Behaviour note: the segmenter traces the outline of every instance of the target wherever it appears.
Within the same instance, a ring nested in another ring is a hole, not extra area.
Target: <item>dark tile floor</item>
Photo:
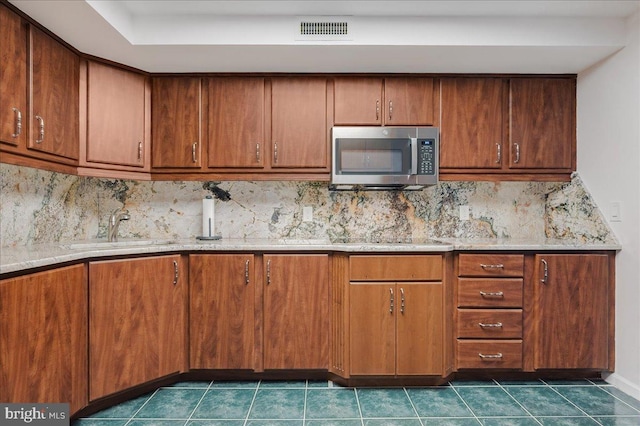
[[[74,422],[74,426],[244,426],[282,425],[287,426],[307,425],[318,426],[336,425],[353,426],[488,425],[640,425],[640,401],[634,399],[603,381],[577,380],[570,381],[454,381],[445,386],[420,388],[342,388],[327,382],[217,382],[184,382],[161,388],[152,393],[126,402]]]

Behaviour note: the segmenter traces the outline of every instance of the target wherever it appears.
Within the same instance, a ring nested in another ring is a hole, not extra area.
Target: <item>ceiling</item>
[[[111,0],[10,0],[10,2],[80,51],[151,72],[287,72],[482,73],[578,73],[623,48],[626,43],[625,20],[640,10],[640,1],[592,1],[570,0],[536,1],[321,1],[307,0],[269,1],[236,0],[232,1]],[[349,32],[344,35],[300,35],[300,26],[301,22],[346,22]]]

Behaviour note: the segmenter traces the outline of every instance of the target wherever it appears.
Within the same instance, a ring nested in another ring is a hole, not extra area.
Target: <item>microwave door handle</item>
[[[411,150],[411,169],[410,174],[413,175],[417,175],[418,171],[418,143],[417,138],[410,138]]]

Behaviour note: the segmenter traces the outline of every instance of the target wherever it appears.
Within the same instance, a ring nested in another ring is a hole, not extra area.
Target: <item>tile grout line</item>
[[[640,409],[639,409],[635,407],[618,397],[612,393],[606,390],[606,388],[604,388],[598,385],[594,385],[596,386],[603,391],[610,395],[618,401],[619,401],[630,407],[632,409],[638,412],[637,415],[640,415]],[[614,389],[616,388],[614,387],[613,387]]]
[[[449,385],[467,408],[477,422],[482,425],[482,423],[478,417],[472,409],[467,403],[464,399],[459,393],[455,386],[454,387],[453,383],[449,382]]]
[[[148,403],[158,392],[160,388],[157,388],[151,395],[142,405],[142,406],[135,411],[129,418],[125,424],[124,426],[125,426],[129,425],[134,418]]]
[[[353,389],[358,407],[358,409],[360,416],[361,425],[364,426],[364,420],[362,412],[361,406],[358,395],[357,388],[358,387],[354,387]]]
[[[576,404],[556,390],[555,388],[548,383],[542,379],[541,380],[546,386],[561,397],[587,416],[587,417],[595,422],[599,425],[603,424],[597,420],[584,410]],[[574,387],[576,386],[570,385],[566,386],[569,387]],[[588,385],[591,386],[593,385]]]
[[[251,403],[247,412],[247,414],[244,421],[243,426],[246,426],[249,420],[250,415],[255,401],[257,396],[258,390],[260,388],[261,380],[258,380]]]
[[[186,426],[189,422],[192,419],[193,415],[198,408],[202,402],[207,393],[211,387],[214,381],[210,381],[208,387],[207,387],[195,406],[186,420],[183,426]]]
[[[540,421],[527,410],[525,406],[522,404],[512,395],[509,392],[505,387],[497,381],[494,380],[500,389],[501,389],[513,400],[532,418],[539,424],[542,425],[542,422]]]
[[[416,414],[416,415],[421,426],[425,426],[421,419],[421,418],[416,408],[414,403],[409,394],[405,386],[403,389],[405,393],[406,396],[410,402],[413,409]]]
[[[305,381],[305,385],[304,402],[303,407],[302,424],[305,425],[306,423],[306,418],[307,400],[309,384],[309,381],[307,380]]]

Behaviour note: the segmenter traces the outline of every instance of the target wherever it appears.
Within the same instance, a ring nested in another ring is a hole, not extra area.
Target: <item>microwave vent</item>
[[[325,41],[330,40],[341,41],[350,39],[350,25],[349,20],[342,17],[338,17],[330,18],[324,17],[320,19],[306,18],[299,18],[297,22],[296,40],[303,41]]]

